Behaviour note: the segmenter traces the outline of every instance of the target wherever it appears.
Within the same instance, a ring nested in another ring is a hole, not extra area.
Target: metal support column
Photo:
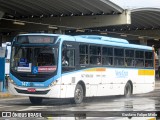
[[[6,92],[6,86],[5,73],[5,54],[6,50],[5,47],[0,47],[0,92]]]

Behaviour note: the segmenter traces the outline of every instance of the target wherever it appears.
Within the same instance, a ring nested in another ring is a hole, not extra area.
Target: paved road
[[[105,112],[106,116],[113,117],[113,114],[118,111],[160,111],[160,89],[156,89],[155,91],[147,94],[135,95],[133,97],[129,98],[125,98],[122,96],[113,96],[94,98],[89,98],[85,99],[84,103],[83,103],[79,105],[71,104],[69,98],[68,100],[60,99],[45,99],[43,103],[43,105],[32,105],[27,97],[9,98],[0,100],[0,111],[4,112],[5,111],[15,111],[19,112],[30,111],[34,112],[43,111],[49,111],[45,113],[53,113],[50,111],[93,111],[92,115],[98,111],[112,111],[110,112]],[[17,120],[17,118],[12,118],[14,119],[8,118],[6,119],[0,118],[0,120]],[[86,118],[85,115],[82,114],[81,120],[83,118],[88,119],[92,119],[90,118]],[[45,119],[53,119],[51,118],[35,118],[40,120]],[[94,119],[98,119],[102,118],[102,117],[98,118],[94,118]],[[115,120],[114,119],[119,120],[118,118],[111,119]],[[71,119],[69,117],[65,119]],[[103,118],[104,119],[110,119],[108,118]],[[33,118],[34,120],[36,119],[34,118]]]

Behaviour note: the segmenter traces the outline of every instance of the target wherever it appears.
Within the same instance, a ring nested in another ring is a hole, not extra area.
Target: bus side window
[[[113,48],[111,47],[103,47],[102,50],[102,63],[103,65],[107,65],[108,66],[113,65]]]
[[[124,49],[122,48],[114,48],[114,57],[115,55],[114,60],[114,65],[117,66],[124,66]]]
[[[145,67],[153,67],[153,52],[147,51],[145,53]]]
[[[136,62],[136,67],[144,67],[144,63],[143,59],[137,59]]]
[[[90,50],[89,48],[90,54],[90,64],[93,65],[101,65],[101,47],[96,45],[90,45]]]
[[[135,65],[134,54],[134,50],[132,49],[125,49],[125,66],[128,67],[134,67]]]
[[[80,64],[83,65],[81,64],[87,65],[88,63],[88,45],[84,44],[80,44],[79,46],[79,50],[80,56],[79,55],[80,59]]]
[[[144,67],[144,51],[140,51],[139,50],[135,51],[135,61],[136,59],[135,67]]]

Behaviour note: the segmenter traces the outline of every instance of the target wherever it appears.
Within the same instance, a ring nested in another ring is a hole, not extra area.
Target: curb
[[[0,98],[6,98],[14,96],[8,93],[0,93]]]

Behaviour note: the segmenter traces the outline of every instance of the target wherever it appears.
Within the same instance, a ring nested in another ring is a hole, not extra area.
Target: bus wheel
[[[79,104],[83,101],[84,95],[83,89],[81,85],[79,84],[78,83],[75,89],[73,101],[75,104]]]
[[[126,98],[131,97],[132,93],[132,87],[130,82],[126,82],[128,83],[125,85],[124,93],[125,97],[128,97]]]
[[[29,97],[31,103],[35,105],[37,105],[41,104],[43,99],[39,97]]]

